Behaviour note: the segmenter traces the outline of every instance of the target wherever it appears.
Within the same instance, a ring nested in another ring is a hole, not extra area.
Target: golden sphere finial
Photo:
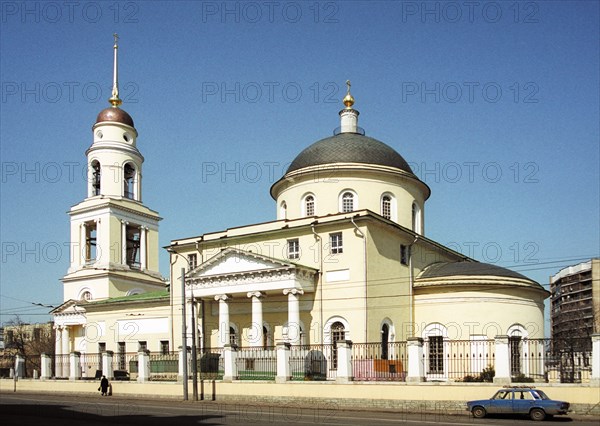
[[[345,108],[351,108],[353,105],[355,101],[353,97],[350,92],[351,83],[350,80],[346,80],[347,89],[347,93],[343,100],[343,104],[347,107]]]

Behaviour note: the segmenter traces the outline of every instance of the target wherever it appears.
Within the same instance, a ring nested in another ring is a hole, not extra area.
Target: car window
[[[550,399],[543,391],[539,390],[534,390],[536,391],[531,391],[535,399],[549,400]]]
[[[493,399],[498,400],[507,399],[511,399],[511,395],[510,397],[511,392],[509,391],[498,391],[494,397],[493,398]]]

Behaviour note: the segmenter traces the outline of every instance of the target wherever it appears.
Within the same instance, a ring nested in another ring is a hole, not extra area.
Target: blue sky
[[[409,1],[155,2],[22,2],[2,2],[0,31],[2,99],[0,103],[1,205],[0,223],[2,247],[0,321],[10,320],[15,313],[32,322],[48,320],[47,309],[32,304],[58,305],[63,300],[61,279],[68,267],[69,218],[66,211],[85,197],[85,151],[92,142],[91,128],[98,112],[108,106],[112,76],[112,33],[120,34],[120,85],[123,108],[132,115],[139,133],[138,146],[146,159],[143,171],[143,202],[161,214],[160,243],[164,246],[172,239],[275,219],[276,209],[268,189],[300,151],[337,128],[346,79],[351,80],[361,125],[369,135],[394,147],[433,190],[425,209],[426,236],[477,259],[517,270],[545,285],[560,268],[600,254],[599,167],[599,5],[598,1],[416,2]],[[168,274],[167,252],[161,252],[161,273]]]

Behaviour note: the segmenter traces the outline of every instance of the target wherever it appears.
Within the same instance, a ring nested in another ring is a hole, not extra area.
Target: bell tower
[[[62,280],[64,285],[64,300],[95,300],[129,295],[162,289],[166,286],[158,270],[159,239],[158,234],[159,214],[142,204],[142,167],[144,158],[137,147],[138,134],[131,116],[120,107],[123,101],[119,98],[118,79],[118,37],[115,33],[113,49],[113,82],[112,95],[109,100],[110,106],[99,113],[92,128],[93,142],[86,152],[87,160],[87,196],[83,201],[70,209],[71,236],[70,241],[71,253],[69,270]]]

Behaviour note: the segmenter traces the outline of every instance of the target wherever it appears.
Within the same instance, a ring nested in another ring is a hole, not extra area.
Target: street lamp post
[[[187,343],[186,320],[186,308],[185,279],[185,268],[181,268],[181,281],[182,303],[182,353],[183,361],[182,359],[183,367],[183,400],[188,400],[188,371],[187,348]]]
[[[198,393],[197,370],[197,356],[196,333],[195,306],[195,302],[192,291],[191,298],[192,302],[191,307],[192,333],[192,352],[191,354],[192,358],[193,392],[193,400],[198,402]]]

